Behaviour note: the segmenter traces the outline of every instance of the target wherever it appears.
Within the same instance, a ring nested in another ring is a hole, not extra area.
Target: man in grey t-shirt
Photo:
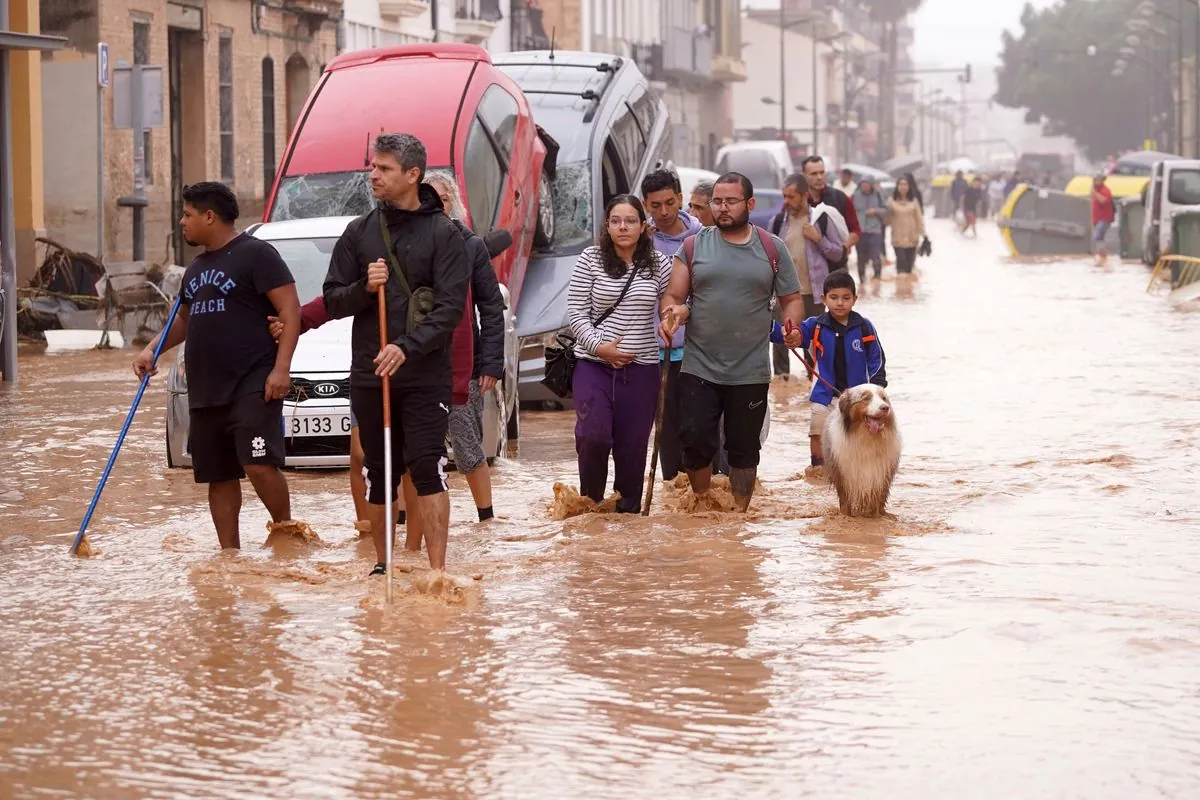
[[[679,380],[680,432],[684,464],[694,494],[705,494],[710,488],[713,458],[719,445],[718,427],[723,413],[731,488],[740,509],[748,509],[755,482],[771,372],[768,343],[773,320],[771,301],[777,295],[785,319],[799,323],[804,311],[801,288],[790,254],[782,241],[748,223],[754,206],[753,187],[744,175],[730,172],[716,181],[711,202],[715,225],[696,233],[690,267],[683,249],[675,256],[670,282],[662,300],[662,337],[668,342],[680,325],[687,323],[683,363]],[[774,272],[760,236],[768,236],[776,248],[778,272]],[[801,338],[798,330],[786,336],[789,346],[798,347]]]

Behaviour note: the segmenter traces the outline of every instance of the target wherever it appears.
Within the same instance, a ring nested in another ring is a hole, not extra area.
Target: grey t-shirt
[[[768,347],[773,318],[769,305],[773,292],[781,297],[801,290],[794,264],[784,243],[772,235],[779,257],[778,276],[774,275],[765,251],[756,234],[746,244],[738,245],[726,242],[716,227],[707,227],[696,234],[692,268],[692,311],[687,323],[684,358],[681,371],[719,385],[769,384],[771,376]],[[687,264],[681,247],[676,256]]]

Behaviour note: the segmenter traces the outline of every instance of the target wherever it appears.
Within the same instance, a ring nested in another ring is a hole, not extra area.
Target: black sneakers
[[[373,570],[369,573],[369,577],[380,575],[386,575],[387,570],[386,563],[380,562],[374,566]]]

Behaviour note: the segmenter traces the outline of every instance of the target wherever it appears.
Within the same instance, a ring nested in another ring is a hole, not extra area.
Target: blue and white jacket
[[[853,310],[848,317],[845,336],[845,352],[847,388],[868,383],[886,387],[886,358],[876,331],[870,321]],[[801,324],[802,341],[801,349],[810,351],[815,361],[817,374],[832,384],[836,384],[834,361],[836,348],[841,345],[830,314],[827,312],[818,317],[810,317]],[[829,405],[834,401],[834,392],[822,381],[814,381],[810,397],[811,402]],[[783,328],[777,321],[772,327],[771,342],[783,344]]]

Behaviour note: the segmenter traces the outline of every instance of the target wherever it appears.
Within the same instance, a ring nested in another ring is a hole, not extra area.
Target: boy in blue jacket
[[[806,319],[801,325],[802,339],[801,349],[811,348],[816,366],[816,373],[825,380],[814,380],[811,393],[810,448],[812,466],[823,466],[821,438],[824,425],[836,396],[850,387],[870,383],[886,388],[885,355],[874,326],[864,317],[852,310],[857,298],[855,281],[846,269],[833,271],[826,279],[823,290],[826,313]],[[783,343],[783,327],[775,322],[771,336],[773,342]],[[836,393],[824,381],[836,388]]]

